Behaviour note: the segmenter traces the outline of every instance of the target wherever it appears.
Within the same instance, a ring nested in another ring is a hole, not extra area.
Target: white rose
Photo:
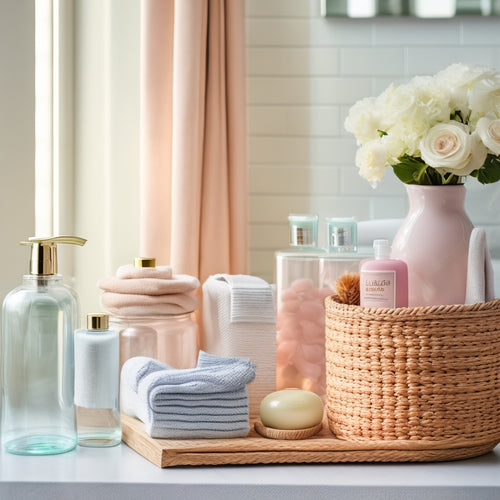
[[[376,100],[376,106],[382,110],[383,114],[383,119],[387,126],[390,126],[398,121],[400,117],[405,116],[414,105],[415,97],[410,86],[406,85],[395,86],[391,84]]]
[[[471,137],[467,126],[455,121],[448,121],[450,122],[437,124],[429,130],[420,143],[421,157],[428,165],[437,169],[444,169],[445,171],[453,173],[465,171],[471,161],[472,149]],[[456,175],[468,175],[472,170],[465,173]]]
[[[473,81],[481,76],[481,71],[465,64],[457,63],[459,64],[453,64],[436,74],[435,78],[438,85],[444,89],[447,89],[450,95],[450,107],[453,108],[452,111],[460,111],[464,119],[469,115],[469,106],[468,95],[469,89]]]
[[[405,154],[408,154],[408,150],[407,146],[403,140],[398,137],[389,134],[382,137],[381,141],[386,151],[386,155],[387,159],[386,162],[390,165],[394,165],[399,163],[399,157]]]
[[[500,155],[500,120],[493,115],[489,114],[479,120],[476,126],[476,131],[483,143],[492,153],[496,155]]]
[[[451,108],[449,104],[450,98],[450,93],[448,89],[438,85],[436,79],[432,77],[415,77],[410,81],[411,91],[415,97],[417,116],[428,124],[432,125],[438,122],[447,121],[450,117]]]
[[[487,154],[487,150],[476,131],[470,135],[471,153],[470,160],[468,164],[461,169],[456,168],[450,169],[451,168],[446,168],[436,169],[441,173],[451,173],[458,176],[467,176],[472,172],[481,168],[486,160]]]
[[[443,89],[436,85],[434,79],[430,77],[414,77],[409,84],[398,87],[392,93],[387,95],[382,108],[385,112],[387,125],[384,129],[392,137],[405,143],[405,152],[410,155],[414,155],[418,153],[420,142],[429,129],[436,123],[449,120],[450,114],[450,109],[448,104],[449,96]]]
[[[365,98],[357,102],[352,106],[346,119],[344,125],[345,130],[353,134],[356,138],[359,144],[363,144],[378,137],[378,130],[380,127],[374,96],[373,97]]]
[[[359,148],[356,154],[356,166],[359,167],[359,174],[367,180],[374,189],[383,176],[388,165],[387,160],[387,152],[383,140],[383,138],[367,142]]]
[[[463,64],[454,64],[439,72],[435,77],[438,84],[445,88],[449,89],[450,95],[450,105],[453,111],[457,110],[460,111],[463,119],[474,122],[490,110],[495,108],[500,103],[498,90],[500,85],[500,75],[496,70],[491,68],[478,66],[471,66]]]
[[[493,75],[476,82],[474,84],[470,90],[469,95],[469,103],[470,107],[473,111],[473,121],[476,117],[480,117],[485,115],[492,110],[500,109],[500,75]]]

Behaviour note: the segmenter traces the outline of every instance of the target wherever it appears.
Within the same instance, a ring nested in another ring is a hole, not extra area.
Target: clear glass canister
[[[321,256],[325,254],[325,250],[317,247],[317,229],[318,217],[313,215],[290,215],[290,248],[276,252],[277,335],[276,382],[277,390],[288,388],[298,388],[311,391],[323,397],[326,391],[325,358],[324,298],[326,293],[332,293],[322,289],[320,281]]]
[[[194,321],[192,313],[149,316],[110,316],[110,327],[120,331],[120,368],[127,359],[136,356],[145,356],[154,358],[171,366],[180,369],[196,367],[198,352],[198,324]]]

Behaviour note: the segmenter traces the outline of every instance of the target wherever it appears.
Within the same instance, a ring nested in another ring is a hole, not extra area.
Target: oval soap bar
[[[303,429],[315,426],[322,422],[323,416],[323,403],[320,397],[316,394],[312,392],[299,389],[285,389],[268,394],[261,402],[260,409],[260,416],[262,424],[267,427],[285,430],[292,430]]]

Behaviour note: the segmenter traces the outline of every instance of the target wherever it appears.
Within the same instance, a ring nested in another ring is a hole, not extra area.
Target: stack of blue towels
[[[147,433],[154,438],[176,438],[180,439],[207,438],[224,438],[245,437],[249,431],[249,405],[247,385],[255,379],[256,367],[248,358],[216,356],[200,351],[196,368],[188,369],[175,369],[154,359],[145,357],[134,357],[124,363],[121,374],[121,408],[123,412],[144,422]]]

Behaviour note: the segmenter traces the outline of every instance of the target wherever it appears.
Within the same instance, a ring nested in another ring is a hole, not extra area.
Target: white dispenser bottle
[[[57,243],[84,245],[86,240],[69,235],[50,238],[32,238],[21,244],[32,245],[30,274],[24,276],[22,285],[10,292],[3,302],[1,355],[2,367],[2,413],[1,426],[2,444],[8,452],[23,455],[42,455],[63,453],[73,449],[77,442],[74,403],[74,349],[73,338],[78,319],[78,303],[76,293],[62,282],[62,277],[57,274]]]
[[[109,318],[107,314],[88,314],[87,319],[87,329],[80,329],[75,332],[75,402],[77,422],[78,444],[82,446],[95,447],[110,447],[121,443],[121,429],[119,403],[119,332],[108,328],[109,324]]]

